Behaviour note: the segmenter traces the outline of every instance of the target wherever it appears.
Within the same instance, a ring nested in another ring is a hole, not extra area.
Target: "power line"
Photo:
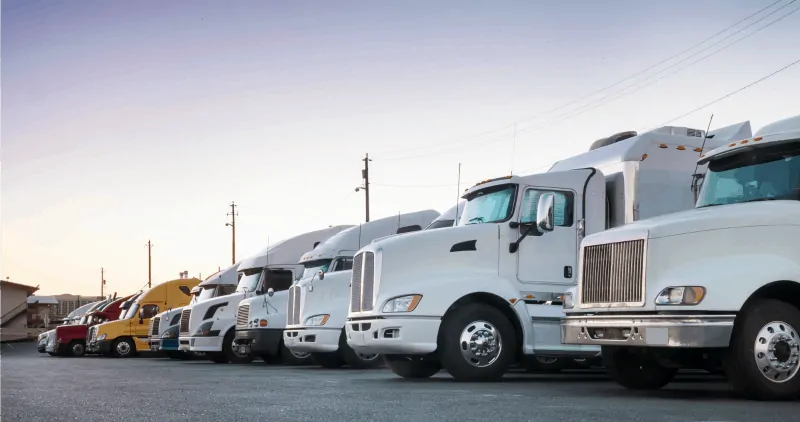
[[[454,184],[450,184],[428,185],[405,185],[385,184],[373,183],[370,185],[382,187],[401,188],[440,188],[447,187],[451,188],[458,185]]]
[[[728,98],[753,86],[782,72],[800,63],[800,58],[791,63],[763,77],[740,88],[714,100],[699,107],[693,110],[671,119],[659,125],[653,127],[653,129],[664,126],[677,120],[692,114],[718,102]]]
[[[431,145],[424,147],[396,150],[385,151],[384,154],[388,154],[402,152],[427,150],[432,148],[455,144],[460,144],[464,140],[483,136],[492,133],[501,131],[515,126],[517,122],[535,119],[562,109],[606,91],[638,76],[686,53],[700,46],[766,10],[779,3],[784,0],[777,0],[718,32],[711,36],[706,38],[690,47],[659,62],[624,78],[612,84],[576,99],[565,103],[553,109],[517,120],[513,123],[494,129],[489,130],[470,136],[459,138],[451,142],[437,145]],[[787,4],[725,38],[714,44],[717,44],[739,33],[789,5],[797,0],[792,0]],[[407,159],[430,155],[435,155],[435,153],[417,156],[397,158],[398,159]],[[388,161],[388,159],[381,161]]]

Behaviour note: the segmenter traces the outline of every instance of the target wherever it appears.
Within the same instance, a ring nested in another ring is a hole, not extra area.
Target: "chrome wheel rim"
[[[782,321],[774,321],[765,325],[757,334],[754,345],[754,359],[762,375],[774,383],[784,383],[794,378],[800,368],[800,341],[796,330],[790,325]]]
[[[241,353],[238,350],[238,348],[234,340],[233,342],[232,340],[231,348],[233,355],[238,358],[245,358],[249,355]]]
[[[551,357],[544,357],[536,356],[535,359],[539,362],[546,365],[550,365],[555,363],[558,359],[559,358]]]
[[[295,358],[300,359],[305,359],[311,356],[309,352],[301,352],[291,351],[290,349],[290,352]]]
[[[118,354],[123,356],[128,354],[131,350],[131,346],[125,341],[123,341],[118,343],[116,349]]]
[[[378,358],[380,354],[371,354],[359,353],[357,352],[356,354],[359,359],[363,361],[368,361],[366,362],[372,361]]]
[[[82,354],[84,351],[84,347],[82,344],[78,343],[77,343],[73,346],[72,350],[73,354],[78,355]]]
[[[476,321],[467,325],[460,335],[460,348],[462,355],[467,362],[476,367],[482,368],[490,366],[498,359],[502,352],[502,339],[498,329],[492,324],[486,321]]]

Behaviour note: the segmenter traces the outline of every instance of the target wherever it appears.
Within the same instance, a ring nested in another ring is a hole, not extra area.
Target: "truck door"
[[[580,228],[590,223],[594,225],[604,220],[605,209],[604,204],[605,188],[602,173],[593,169],[581,169],[535,175],[522,190],[520,209],[520,232],[526,229],[526,224],[536,224],[538,199],[545,193],[552,193],[555,199],[553,232],[541,233],[534,227],[528,237],[521,242],[517,254],[517,280],[524,285],[521,289],[561,293],[576,282],[578,248],[582,235]],[[594,204],[598,196],[602,196],[599,208],[592,205],[586,207],[584,201]]]
[[[146,346],[147,340],[149,336],[148,332],[150,319],[161,311],[158,304],[143,304],[140,309],[140,313],[132,318],[132,331],[137,341],[137,348]]]

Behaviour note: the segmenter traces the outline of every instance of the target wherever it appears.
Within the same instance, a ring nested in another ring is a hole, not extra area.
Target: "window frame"
[[[576,194],[573,190],[544,187],[528,186],[523,189],[519,204],[519,222],[523,225],[531,225],[536,224],[536,214],[539,210],[535,210],[533,221],[523,222],[523,213],[522,213],[525,202],[525,198],[528,192],[533,191],[541,192],[540,196],[546,193],[560,194],[564,196],[566,201],[565,210],[565,220],[565,224],[557,225],[557,224],[553,227],[563,227],[567,228],[575,226],[575,216],[576,212],[575,205],[575,198]],[[538,207],[538,198],[536,207]],[[567,220],[570,224],[566,224]]]

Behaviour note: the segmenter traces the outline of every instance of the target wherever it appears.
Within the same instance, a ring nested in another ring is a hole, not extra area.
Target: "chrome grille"
[[[293,291],[292,297],[292,301],[293,305],[292,314],[293,324],[300,324],[301,312],[301,296],[302,294],[301,287],[295,286],[290,290]]]
[[[364,268],[363,272],[362,291],[362,311],[371,311],[373,308],[374,275],[374,252],[365,252]]]
[[[96,325],[95,327],[91,327],[89,331],[89,342],[95,340],[97,329]]]
[[[353,262],[351,284],[351,295],[350,312],[359,312],[361,305],[361,285],[362,265],[363,253],[355,256]]]
[[[246,328],[248,323],[250,306],[249,303],[243,303],[238,306],[237,312],[236,323],[236,329],[242,329]]]
[[[159,317],[153,317],[155,318],[151,318],[150,323],[149,331],[151,335],[156,336],[158,335],[159,331],[158,332],[161,318]]]
[[[598,305],[614,307],[643,305],[644,287],[645,239],[641,239],[598,245],[593,245],[582,248],[581,304],[585,306]]]
[[[179,329],[179,333],[182,335],[189,336],[189,322],[191,313],[191,309],[184,309],[181,314],[180,324]]]

